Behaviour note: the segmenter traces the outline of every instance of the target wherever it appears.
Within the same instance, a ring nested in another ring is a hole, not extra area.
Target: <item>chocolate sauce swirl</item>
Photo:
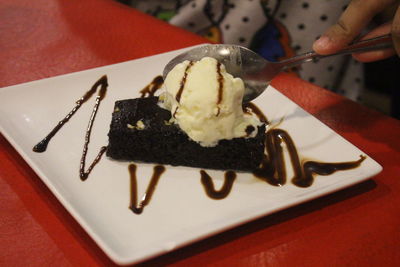
[[[226,171],[224,175],[224,182],[220,190],[216,190],[213,182],[211,177],[210,177],[206,171],[202,170],[200,171],[201,177],[201,181],[205,191],[207,195],[208,196],[213,199],[222,199],[228,196],[232,188],[234,182],[236,178],[236,173],[233,171]]]
[[[174,118],[176,118],[176,115],[178,111],[179,107],[177,106],[175,109],[175,110],[172,116]]]
[[[311,161],[308,161],[301,165],[298,153],[293,140],[287,132],[281,129],[271,129],[266,134],[266,153],[260,167],[252,172],[255,176],[263,179],[270,184],[276,186],[283,186],[286,182],[286,169],[282,144],[285,143],[289,154],[291,164],[294,171],[294,176],[291,181],[295,185],[301,187],[307,187],[311,186],[314,180],[313,174],[328,175],[340,170],[346,170],[358,167],[365,158],[365,156],[360,156],[360,159],[356,161],[335,163],[327,163]]]
[[[68,122],[71,118],[81,106],[84,103],[96,92],[98,87],[101,86],[97,98],[101,101],[105,96],[108,84],[107,77],[108,76],[104,75],[92,86],[90,90],[85,93],[80,99],[76,101],[76,106],[52,129],[48,135],[32,148],[34,152],[45,152],[50,141],[61,128],[62,128],[64,124]]]
[[[90,142],[90,138],[93,124],[100,104],[102,99],[104,98],[107,88],[108,84],[107,83],[103,83],[97,96],[95,102],[88,124],[88,126],[85,135],[85,140],[82,155],[80,162],[80,177],[82,181],[87,180],[88,176],[94,167],[99,161],[106,150],[108,148],[105,146],[101,147],[100,151],[92,163],[86,171],[85,172],[86,155],[87,157],[88,146]]]
[[[259,168],[252,173],[256,176],[263,179],[271,185],[280,186],[284,185],[287,179],[282,142],[286,145],[290,159],[291,164],[294,171],[294,176],[290,181],[295,185],[301,187],[308,187],[312,185],[315,174],[324,175],[329,175],[340,170],[346,170],[358,167],[366,157],[360,155],[360,159],[355,161],[333,163],[310,161],[301,164],[299,156],[295,145],[289,134],[285,131],[281,129],[272,129],[267,132],[265,141],[266,151],[264,158]],[[100,160],[107,149],[106,146],[101,147],[99,152],[87,170],[85,171],[86,158],[93,124],[101,101],[105,97],[108,85],[107,76],[103,75],[76,103],[76,106],[58,123],[50,133],[32,149],[36,152],[44,152],[52,138],[70,119],[80,107],[84,103],[95,93],[100,85],[100,88],[90,118],[85,136],[85,141],[81,158],[79,171],[81,180],[86,180],[94,167]],[[161,176],[165,171],[165,167],[161,165],[154,166],[152,177],[139,205],[138,203],[137,189],[136,164],[130,164],[129,167],[131,185],[130,186],[131,195],[129,208],[136,214],[141,214],[145,206],[149,204]],[[220,190],[216,190],[212,179],[205,170],[200,170],[201,182],[207,195],[213,199],[222,199],[227,197],[230,193],[237,175],[234,171],[226,171],[223,184]],[[140,91],[142,97],[149,97],[154,96],[155,92],[162,87],[163,81],[162,76],[156,76],[151,83]],[[247,103],[243,105],[244,112],[249,113],[253,113],[259,118],[261,122],[268,124],[268,119],[258,107],[252,103]],[[186,83],[188,72],[194,62],[190,62],[186,69],[175,99],[179,102]],[[218,94],[217,105],[221,103],[223,96],[223,78],[220,71],[220,63],[218,63],[217,68],[219,88]],[[248,126],[245,132],[249,135],[256,129],[252,126]],[[173,116],[175,117],[177,110],[176,108]],[[218,106],[218,116],[220,111]]]
[[[218,95],[217,104],[220,104],[222,102],[223,96],[223,90],[224,80],[221,71],[221,64],[219,61],[217,64],[217,72],[218,90]]]
[[[332,174],[337,171],[342,170],[347,170],[352,169],[357,167],[365,160],[366,156],[360,154],[360,159],[355,161],[346,162],[332,163],[317,162],[313,161],[308,161],[303,164],[303,176],[299,177],[295,177],[292,179],[292,183],[300,187],[308,187],[312,185],[314,179],[312,174],[317,174],[326,176]]]
[[[249,125],[245,128],[246,136],[250,136],[252,132],[253,133],[255,131],[255,127],[251,125]]]
[[[263,112],[253,103],[252,102],[248,102],[243,104],[243,110],[244,112],[249,114],[253,113],[258,117],[260,121],[268,125],[269,123],[268,119],[267,118]]]
[[[217,72],[218,90],[217,107],[217,112],[216,116],[218,117],[220,113],[220,106],[219,106],[222,101],[223,97],[223,92],[224,80],[221,71],[221,63],[219,62],[217,62]]]
[[[86,158],[88,150],[88,146],[90,142],[90,138],[93,124],[94,121],[101,101],[104,96],[99,94],[96,98],[94,106],[89,120],[87,129],[85,135],[85,140],[82,154],[80,162],[80,177],[82,181],[87,180],[88,176],[94,167],[99,161],[106,150],[108,148],[105,146],[101,147],[100,151],[92,163],[86,171],[85,170]],[[104,88],[104,92],[105,94],[105,90]]]
[[[141,97],[141,98],[154,96],[155,92],[161,88],[164,82],[163,78],[160,74],[159,76],[157,76],[145,87],[141,90],[140,89]]]
[[[154,166],[153,170],[153,174],[145,193],[142,198],[139,204],[137,204],[138,200],[137,187],[137,183],[136,170],[137,168],[135,164],[130,164],[128,168],[130,175],[130,202],[129,209],[136,214],[141,214],[145,206],[148,205],[156,188],[158,182],[161,176],[165,172],[165,167],[161,165]]]
[[[80,165],[80,177],[82,181],[85,181],[88,177],[92,170],[95,166],[100,160],[105,152],[106,152],[107,148],[106,146],[102,146],[100,149],[100,150],[97,155],[93,161],[89,166],[89,167],[86,171],[84,170],[85,166],[86,157],[87,151],[86,140],[85,143],[84,151],[81,158]]]
[[[184,74],[180,83],[180,87],[175,97],[176,100],[179,104],[185,86],[188,74],[189,71],[193,64],[193,63],[191,60],[188,65],[186,67]]]

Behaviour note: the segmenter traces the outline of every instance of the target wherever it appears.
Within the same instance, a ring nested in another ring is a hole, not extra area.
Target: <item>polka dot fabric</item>
[[[132,1],[132,6],[162,19],[168,11],[172,13],[169,23],[201,35],[215,42],[243,45],[252,49],[271,60],[282,59],[310,51],[313,43],[329,26],[335,23],[348,4],[349,0],[309,0],[305,1],[297,0],[226,0],[156,1]],[[297,69],[299,76],[306,80],[355,100],[359,99],[360,92],[363,87],[363,78],[362,65],[354,63],[353,59],[344,56],[323,59],[316,62],[304,64]]]

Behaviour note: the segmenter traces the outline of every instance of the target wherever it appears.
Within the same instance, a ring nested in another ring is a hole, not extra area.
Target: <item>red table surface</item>
[[[400,266],[400,166],[400,122],[292,76],[283,74],[272,81],[275,87],[379,162],[385,170],[370,180],[330,195],[274,214],[143,263],[151,266],[166,265],[185,266],[189,265],[246,266]],[[0,0],[0,83],[1,87],[134,59],[201,43],[205,40],[110,0]],[[5,139],[0,135],[0,266],[110,266],[114,265],[56,199],[39,178]]]

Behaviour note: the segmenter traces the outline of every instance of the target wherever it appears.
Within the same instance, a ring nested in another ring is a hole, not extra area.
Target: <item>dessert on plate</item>
[[[159,96],[122,100],[116,102],[109,133],[109,144],[107,150],[107,156],[117,160],[138,161],[214,169],[251,171],[257,168],[263,160],[266,125],[253,114],[243,111],[242,104],[244,89],[243,81],[227,73],[224,65],[213,58],[206,57],[197,62],[185,61],[175,66],[166,77],[163,87],[165,91]]]

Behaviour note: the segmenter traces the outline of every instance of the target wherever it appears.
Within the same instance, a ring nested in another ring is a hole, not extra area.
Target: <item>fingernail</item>
[[[328,37],[326,36],[322,36],[317,40],[315,41],[313,46],[315,50],[316,49],[323,49],[327,47],[329,45],[330,41]]]

